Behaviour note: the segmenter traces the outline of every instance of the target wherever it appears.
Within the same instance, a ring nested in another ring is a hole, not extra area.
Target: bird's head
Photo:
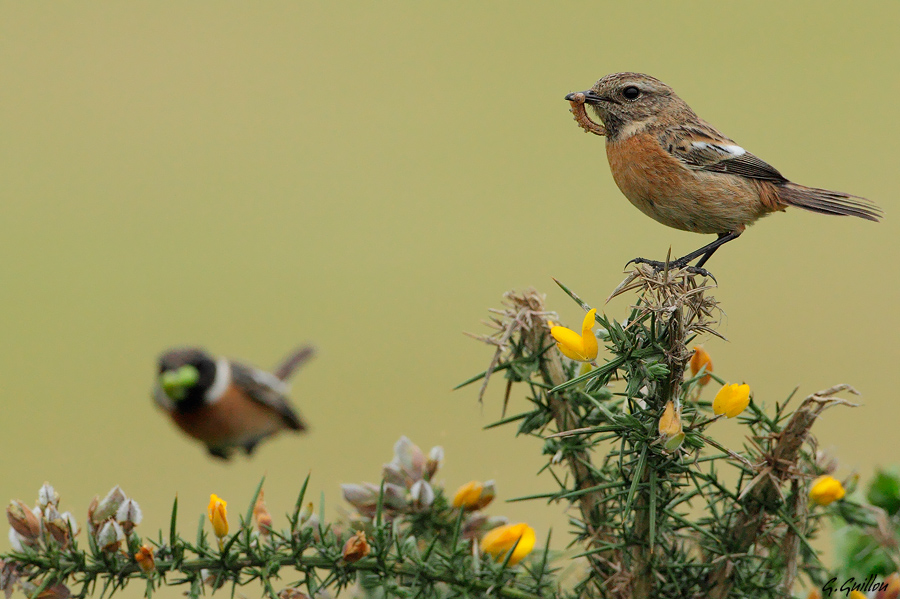
[[[179,411],[188,411],[202,406],[206,401],[206,393],[212,387],[216,377],[217,363],[211,356],[201,349],[195,348],[181,348],[168,351],[159,357],[158,364],[158,385],[171,400]]]
[[[583,91],[585,104],[590,105],[607,130],[608,137],[613,141],[620,136],[626,137],[658,122],[666,122],[672,120],[679,122],[693,113],[686,103],[680,99],[668,85],[650,76],[638,73],[615,73],[603,77],[589,90]],[[570,101],[575,97],[574,93],[565,97]]]

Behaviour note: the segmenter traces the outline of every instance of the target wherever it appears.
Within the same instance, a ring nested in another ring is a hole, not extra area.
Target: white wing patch
[[[701,151],[710,149],[719,153],[727,154],[732,158],[736,158],[741,156],[746,153],[746,150],[737,145],[727,144],[714,144],[706,142],[694,141],[692,143],[692,147]]]
[[[213,383],[206,392],[204,398],[205,403],[210,404],[214,403],[219,400],[228,388],[232,379],[230,362],[224,358],[219,358],[216,362],[216,370]]]

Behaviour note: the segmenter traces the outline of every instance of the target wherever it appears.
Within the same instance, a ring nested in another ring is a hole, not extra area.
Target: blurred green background
[[[41,482],[51,480],[82,523],[89,499],[117,484],[142,504],[146,536],[166,524],[174,493],[180,498],[182,530],[191,534],[213,491],[243,509],[262,474],[273,514],[286,512],[307,472],[315,498],[324,492],[329,517],[336,515],[340,482],[375,481],[401,433],[423,446],[444,445],[447,463],[438,478],[452,489],[471,479],[496,478],[501,499],[554,489],[553,480],[533,476],[543,462],[538,441],[512,438],[512,429],[481,430],[500,415],[501,381],[478,406],[475,387],[451,393],[451,386],[484,369],[492,351],[465,337],[507,289],[536,285],[569,324],[580,322],[582,312],[551,283],[555,275],[597,306],[622,278],[622,265],[633,256],[680,255],[712,239],[662,227],[641,214],[621,196],[609,174],[602,140],[578,130],[562,97],[616,70],[646,71],[670,84],[702,117],[798,182],[873,197],[887,212],[882,225],[791,210],[764,220],[713,258],[728,342],[708,341],[718,375],[751,384],[757,401],[773,403],[799,385],[801,395],[844,381],[863,391],[864,408],[827,412],[815,432],[841,458],[840,476],[897,460],[898,256],[897,185],[900,4],[892,3],[585,3],[451,3],[93,3],[0,4],[0,178],[2,182],[0,354],[2,497],[33,501]],[[212,460],[157,412],[149,398],[157,353],[171,345],[194,344],[268,368],[300,341],[314,341],[321,353],[296,379],[292,396],[313,430],[305,438],[286,435],[227,465]],[[498,502],[489,511],[533,523],[542,538],[553,525],[560,546],[566,536],[562,505]],[[740,446],[745,431],[731,420],[715,427],[732,447]],[[607,305],[607,313],[622,319],[627,302]]]

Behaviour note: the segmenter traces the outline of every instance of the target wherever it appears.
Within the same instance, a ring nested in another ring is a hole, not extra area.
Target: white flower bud
[[[414,507],[421,509],[427,508],[431,506],[435,498],[435,494],[430,484],[424,480],[420,480],[414,483],[410,491],[411,501]]]
[[[94,523],[98,524],[109,518],[115,516],[120,506],[127,498],[121,488],[117,485],[110,491],[104,499],[100,501],[92,515],[92,519]]]
[[[140,524],[142,517],[142,512],[137,502],[129,498],[124,501],[119,507],[116,513],[116,519],[118,523],[122,525],[126,532],[130,532],[136,525]]]
[[[45,482],[39,491],[38,500],[39,505],[43,508],[45,508],[50,505],[58,506],[59,500],[59,495],[51,485],[47,482]]]
[[[111,552],[118,550],[121,542],[125,536],[122,528],[115,520],[107,520],[101,527],[97,535],[97,544],[102,551]]]

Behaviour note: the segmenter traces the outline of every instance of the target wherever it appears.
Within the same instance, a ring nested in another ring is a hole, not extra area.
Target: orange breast
[[[173,420],[185,433],[214,447],[239,446],[272,434],[285,427],[282,418],[275,412],[248,398],[242,391],[232,384],[218,401],[188,413],[172,413]]]
[[[752,181],[735,175],[694,170],[688,168],[662,148],[654,134],[642,132],[622,140],[607,141],[606,150],[613,178],[620,189],[633,205],[652,218],[670,227],[700,233],[724,233],[740,230],[771,210],[760,200],[760,188]]]

